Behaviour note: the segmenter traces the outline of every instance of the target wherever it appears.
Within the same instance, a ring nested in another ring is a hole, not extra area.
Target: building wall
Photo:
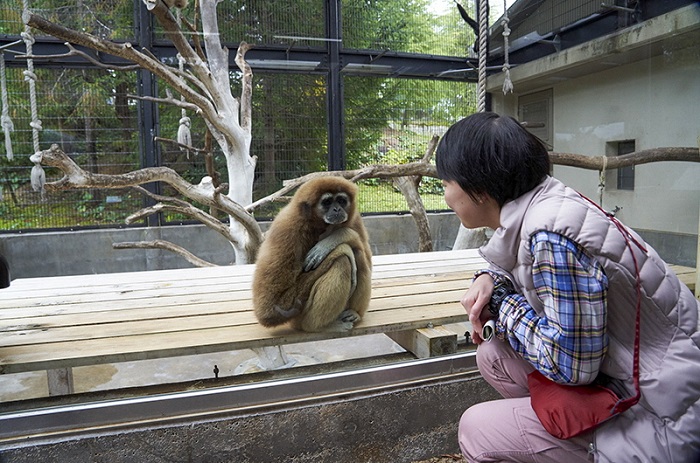
[[[681,55],[661,56],[554,85],[554,152],[587,154],[599,156],[606,153],[606,143],[627,140],[635,140],[637,150],[665,147],[697,147],[700,134],[700,78],[700,53],[687,50]],[[622,208],[617,215],[622,221],[635,228],[697,235],[700,200],[700,163],[657,162],[635,166],[635,191],[618,190],[608,186],[603,193],[603,206],[610,210],[617,206]],[[598,199],[599,172],[557,165],[554,171],[555,176],[592,198]],[[605,184],[616,184],[610,178]]]
[[[492,109],[497,112],[516,116],[524,97],[545,90],[552,90],[552,151],[597,156],[610,154],[608,143],[635,139],[636,150],[664,147],[697,147],[700,143],[700,49],[697,45],[700,25],[700,14],[697,7],[690,6],[651,22],[594,41],[514,68],[511,73],[515,91],[505,96],[501,90],[503,73],[491,76],[487,87],[492,96]],[[656,162],[635,166],[635,191],[617,190],[614,176],[617,171],[608,171],[602,196],[602,206],[608,210],[619,209],[616,216],[646,237],[655,248],[668,250],[665,259],[685,265],[695,265],[700,214],[700,163],[682,162]],[[597,202],[601,200],[598,171],[555,165],[553,175]]]

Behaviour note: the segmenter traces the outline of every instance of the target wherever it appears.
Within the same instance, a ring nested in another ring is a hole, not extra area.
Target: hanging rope
[[[184,108],[181,111],[181,117],[179,121],[179,125],[177,135],[177,140],[180,145],[192,146],[191,129],[190,131],[191,121]],[[177,56],[178,59],[179,71],[184,72],[185,59],[179,52]],[[178,24],[181,24],[181,12],[179,8],[176,11],[177,20]],[[189,158],[190,151],[182,146],[180,146],[180,150],[186,152],[187,160]],[[184,98],[181,94],[181,101],[184,101]]]
[[[0,89],[2,108],[2,113],[0,117],[0,124],[3,130],[5,138],[6,155],[9,162],[13,160],[13,153],[10,133],[14,131],[14,125],[9,114],[9,102],[6,78],[6,70],[4,57],[4,53],[0,49]]]
[[[602,168],[599,172],[599,183],[598,187],[599,197],[599,205],[603,208],[603,196],[606,184],[606,173],[608,157],[604,155],[603,158],[603,164]]]
[[[488,0],[479,0],[478,6],[479,34],[478,67],[477,98],[477,112],[484,112],[486,108],[486,64],[487,54],[488,14]]]
[[[179,125],[177,135],[177,142],[181,145],[192,146],[191,131],[190,132],[191,121],[189,117],[188,117],[185,109],[183,108],[181,111],[181,117],[179,121]],[[184,68],[184,59],[179,53],[178,55],[177,55],[181,72]],[[188,159],[190,154],[189,150],[182,146],[180,146],[180,151],[185,151]],[[181,100],[185,101],[184,99],[181,95]]]
[[[510,75],[509,52],[509,37],[510,33],[508,11],[506,0],[504,0],[504,12],[502,21],[504,45],[504,64],[502,69],[505,74],[503,85],[503,91],[504,95],[509,92],[513,93],[513,84]]]
[[[34,71],[33,59],[27,58],[27,70],[23,71],[25,80],[29,85],[30,96],[31,120],[33,147],[35,154],[39,153],[40,149],[39,142],[39,133],[42,129],[42,123],[38,116],[36,89],[36,83],[37,77]],[[26,47],[26,54],[30,57],[33,53],[32,48],[35,41],[30,28],[27,23],[29,16],[29,7],[28,0],[23,0],[23,11],[24,31],[21,35]],[[31,170],[31,184],[34,190],[40,192],[43,200],[44,197],[45,174],[39,160]]]

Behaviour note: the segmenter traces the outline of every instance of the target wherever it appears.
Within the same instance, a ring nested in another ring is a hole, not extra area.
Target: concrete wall
[[[600,156],[606,154],[606,143],[634,139],[637,150],[665,147],[697,147],[700,134],[700,120],[697,112],[700,107],[700,55],[697,51],[686,58],[661,56],[562,83],[554,88],[554,151],[568,153],[583,153]],[[609,209],[621,207],[617,217],[632,227],[697,235],[700,200],[700,163],[669,163],[658,162],[635,166],[635,191],[619,190],[608,186],[603,193],[603,206]],[[560,166],[555,168],[555,176],[592,198],[598,198],[599,172]],[[605,183],[615,185],[614,176]]]
[[[45,276],[77,275],[84,274],[139,271],[191,267],[189,263],[182,258],[169,252],[158,250],[112,250],[112,243],[119,242],[161,239],[179,244],[203,259],[221,265],[231,265],[234,260],[234,254],[230,245],[223,237],[201,225],[182,225],[162,227],[88,230],[42,233],[0,234],[0,253],[8,259],[12,279]],[[415,222],[410,215],[370,216],[364,218],[374,254],[417,252],[418,234]],[[453,213],[429,214],[434,250],[452,249],[459,226],[459,221]],[[262,224],[265,230],[269,224]]]

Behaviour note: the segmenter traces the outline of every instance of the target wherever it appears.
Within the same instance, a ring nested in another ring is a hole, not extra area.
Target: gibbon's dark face
[[[347,211],[350,205],[350,198],[345,192],[333,193],[328,193],[324,193],[319,200],[316,207],[318,215],[322,217],[325,223],[331,225],[343,223],[348,219],[348,213]]]

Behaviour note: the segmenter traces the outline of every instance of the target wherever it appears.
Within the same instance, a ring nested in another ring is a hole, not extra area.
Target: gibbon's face
[[[331,225],[343,223],[348,219],[348,213],[351,203],[349,195],[343,192],[335,193],[328,192],[323,194],[320,198],[317,204],[316,209],[318,216],[323,218],[323,221],[327,224]]]

